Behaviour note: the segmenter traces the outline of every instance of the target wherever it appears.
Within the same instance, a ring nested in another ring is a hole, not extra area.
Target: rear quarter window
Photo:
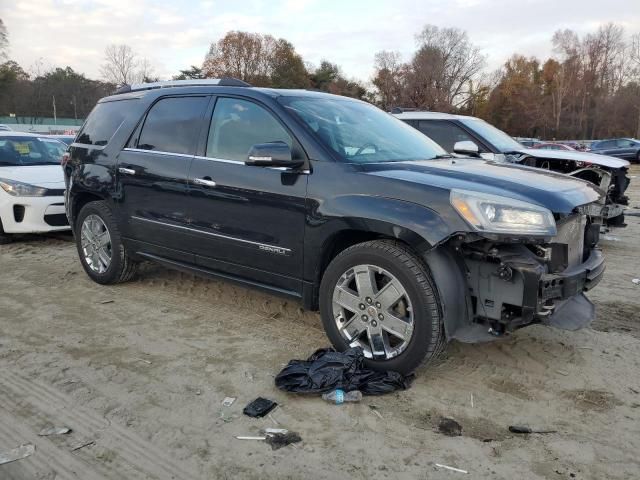
[[[126,115],[126,109],[131,106],[131,100],[122,100],[112,102],[98,103],[91,112],[75,141],[81,144],[99,146],[106,146],[125,119]]]

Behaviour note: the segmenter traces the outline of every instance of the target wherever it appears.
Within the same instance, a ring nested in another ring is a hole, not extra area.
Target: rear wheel
[[[353,246],[340,253],[329,265],[323,277],[320,290],[320,308],[324,328],[333,345],[340,351],[355,346],[363,348],[367,364],[372,368],[410,373],[423,362],[435,358],[444,346],[444,332],[441,317],[441,307],[430,275],[424,263],[406,245],[391,241],[370,241]]]
[[[130,258],[123,243],[119,230],[108,205],[103,201],[95,201],[87,204],[82,208],[76,222],[76,245],[83,268],[90,278],[100,284],[113,284],[127,281],[133,277],[137,268],[137,263]]]

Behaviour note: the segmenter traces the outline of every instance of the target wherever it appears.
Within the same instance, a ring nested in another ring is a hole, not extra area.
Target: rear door
[[[198,139],[209,100],[209,96],[176,96],[160,98],[153,104],[126,147],[118,156],[117,179],[124,225],[124,236],[142,243],[141,249],[161,255],[186,261],[193,261],[192,255],[181,253],[190,250],[185,240],[188,223],[187,204],[189,169],[197,147]]]
[[[191,228],[201,239],[194,245],[197,263],[209,268],[280,288],[289,292],[299,292],[301,288],[307,174],[290,172],[279,169],[244,165],[249,151],[253,145],[266,142],[283,141],[292,148],[294,158],[304,158],[304,152],[284,124],[266,106],[246,98],[218,97],[215,101],[210,127],[202,146],[202,154],[193,160],[190,175],[192,192],[190,200]]]

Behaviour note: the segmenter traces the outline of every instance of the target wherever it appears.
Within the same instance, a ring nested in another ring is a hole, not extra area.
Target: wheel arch
[[[80,191],[72,195],[71,203],[69,211],[69,222],[72,230],[75,234],[75,225],[78,215],[84,206],[89,203],[93,201],[101,201],[105,200],[105,198],[93,192]]]

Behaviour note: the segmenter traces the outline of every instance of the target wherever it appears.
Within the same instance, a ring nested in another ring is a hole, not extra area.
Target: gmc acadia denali
[[[159,82],[125,87],[98,102],[64,159],[66,212],[74,231],[80,260],[87,274],[98,283],[109,284],[131,280],[138,262],[148,260],[191,273],[235,281],[301,300],[306,308],[320,311],[325,330],[335,347],[362,346],[371,367],[407,372],[437,355],[447,340],[474,342],[489,340],[529,324],[542,323],[572,330],[590,324],[595,309],[583,293],[596,285],[604,272],[604,258],[597,246],[603,194],[595,185],[553,172],[477,159],[455,158],[412,127],[365,102],[317,92],[255,88],[235,79]]]

